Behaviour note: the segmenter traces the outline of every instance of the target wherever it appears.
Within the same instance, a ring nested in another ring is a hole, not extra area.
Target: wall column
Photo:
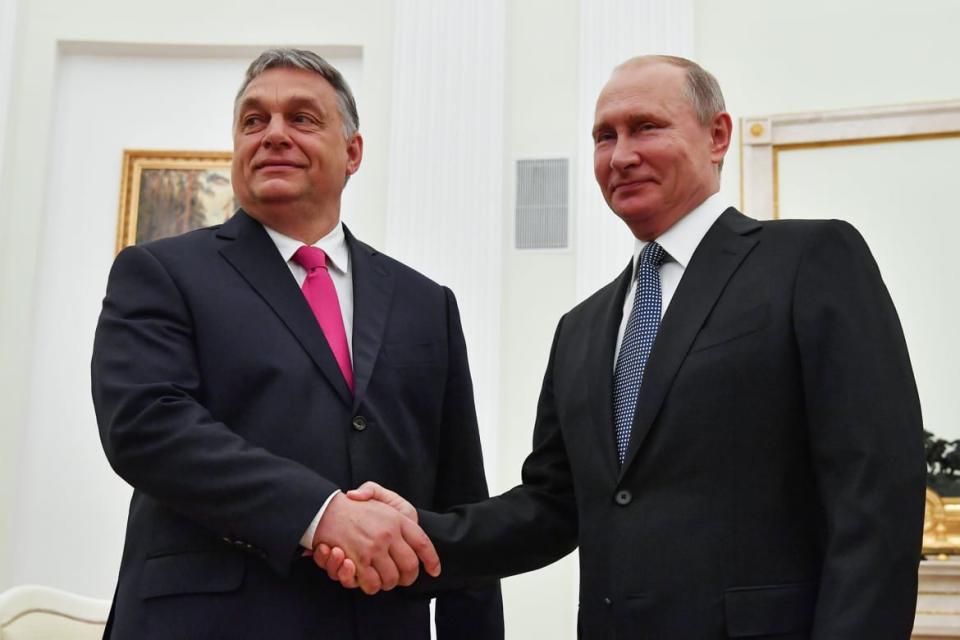
[[[499,412],[500,314],[502,246],[503,161],[504,1],[452,2],[445,0],[398,0],[395,7],[394,63],[386,231],[386,252],[454,290],[457,296],[469,352],[488,479],[495,478],[496,423]]]

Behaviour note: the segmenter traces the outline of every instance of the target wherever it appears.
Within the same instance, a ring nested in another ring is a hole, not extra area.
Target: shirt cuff
[[[321,519],[330,502],[336,495],[342,492],[338,490],[330,494],[330,496],[326,499],[300,539],[300,545],[307,550],[312,550],[315,533]]]

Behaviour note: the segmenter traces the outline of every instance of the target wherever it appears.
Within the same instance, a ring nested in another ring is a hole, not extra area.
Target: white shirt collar
[[[728,207],[718,191],[710,196],[699,205],[681,218],[655,240],[662,247],[672,260],[685,269],[697,247],[711,226]],[[634,260],[634,274],[639,255],[648,242],[638,239],[635,243]]]
[[[344,275],[349,273],[349,252],[346,242],[342,222],[338,221],[334,228],[326,235],[312,245],[323,250],[327,256],[328,264]],[[284,260],[289,262],[295,253],[304,243],[281,233],[265,225],[265,230],[273,241]]]

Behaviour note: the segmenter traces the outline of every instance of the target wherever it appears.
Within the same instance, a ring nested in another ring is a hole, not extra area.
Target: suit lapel
[[[220,250],[220,254],[229,262],[274,311],[310,356],[346,404],[352,403],[351,394],[330,348],[316,319],[276,247],[261,225],[242,210],[240,210],[218,230],[217,237],[228,241]]]
[[[608,293],[601,297],[601,306],[595,330],[590,333],[588,356],[588,364],[585,372],[589,385],[591,413],[596,419],[595,426],[599,432],[605,468],[613,470],[617,468],[616,446],[614,434],[613,401],[613,379],[614,355],[617,335],[622,317],[622,308],[633,270],[632,260],[614,282],[607,286]]]
[[[675,376],[706,319],[722,293],[728,281],[758,240],[749,233],[760,228],[757,222],[741,214],[733,208],[728,208],[710,228],[691,258],[663,319],[646,366],[633,423],[630,442],[620,473],[621,478],[641,447],[655,420]]]
[[[344,226],[351,257],[351,269],[353,273],[354,312],[353,317],[353,338],[354,396],[353,405],[354,411],[359,406],[368,387],[383,340],[394,289],[394,278],[382,259],[378,258],[375,250],[359,241]]]

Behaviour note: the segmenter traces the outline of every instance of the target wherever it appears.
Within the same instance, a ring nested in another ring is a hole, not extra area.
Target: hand
[[[331,580],[338,581],[345,588],[358,588],[356,565],[341,548],[329,546],[321,543],[315,547],[313,555],[315,563],[326,571]],[[356,489],[350,491],[346,494],[351,500],[364,501],[375,500],[391,506],[414,523],[418,522],[417,512],[413,505],[398,494],[385,488],[374,482],[368,481]]]
[[[376,500],[363,501],[351,499],[339,494],[332,499],[317,528],[314,538],[314,561],[330,574],[335,573],[338,580],[342,571],[344,586],[353,587],[358,585],[366,593],[371,595],[381,590],[391,590],[398,585],[407,586],[413,583],[419,572],[419,561],[423,562],[426,571],[434,577],[440,573],[439,559],[430,540],[414,521],[400,514],[398,510]],[[334,573],[327,568],[327,562],[335,563],[343,557]],[[335,548],[325,555],[321,542]]]
[[[395,492],[391,491],[372,481],[367,481],[358,488],[348,491],[347,495],[350,499],[358,501],[365,501],[374,500],[389,505],[414,522],[418,524],[418,517],[416,509],[411,503]]]

